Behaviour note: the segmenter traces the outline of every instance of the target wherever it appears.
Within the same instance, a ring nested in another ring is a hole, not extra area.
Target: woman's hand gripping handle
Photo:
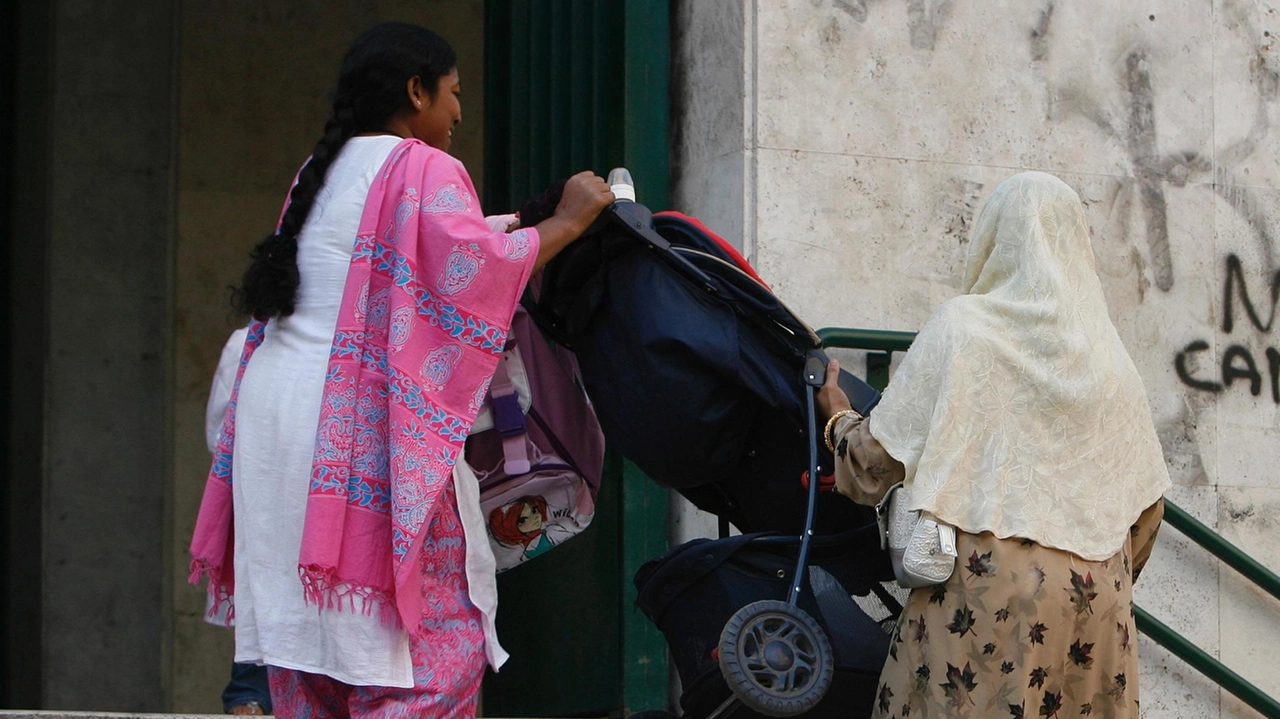
[[[839,365],[834,359],[828,364],[824,384],[815,397],[820,411],[827,419],[824,437],[835,458],[836,491],[860,504],[876,505],[889,488],[903,479],[905,472],[903,464],[889,455],[882,445],[871,435],[868,421],[853,410],[847,397],[838,385]]]
[[[535,226],[542,241],[533,271],[540,269],[586,230],[600,213],[605,208],[615,201],[615,197],[606,181],[591,171],[583,171],[571,177],[566,181],[560,201],[553,216]]]

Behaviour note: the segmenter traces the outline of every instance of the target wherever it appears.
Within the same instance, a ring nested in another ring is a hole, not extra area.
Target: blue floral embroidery
[[[360,355],[362,344],[364,340],[364,333],[339,330],[335,334],[330,353],[330,358],[354,359]]]
[[[497,354],[501,352],[505,344],[506,334],[503,329],[471,316],[465,316],[452,305],[442,301],[426,289],[418,285],[411,266],[391,248],[376,242],[356,253],[360,259],[368,260],[376,271],[389,274],[393,282],[412,298],[419,314],[433,326],[439,327],[456,339],[466,344]]]
[[[354,405],[355,399],[354,378],[348,376],[340,379],[346,386],[340,391],[333,391],[326,393],[325,400],[328,406],[329,413],[335,415],[350,411],[350,407]]]
[[[346,495],[347,479],[347,468],[343,466],[329,466],[317,464],[313,466],[310,488],[311,492],[329,494],[336,496],[342,496]]]
[[[428,391],[436,392],[444,388],[452,374],[453,369],[463,353],[458,345],[449,344],[439,347],[431,351],[424,360],[422,367],[422,376]]]
[[[255,348],[260,344],[265,334],[266,323],[259,320],[255,320],[250,323],[246,338],[246,344]],[[242,364],[247,364],[247,359],[242,359]]]
[[[392,314],[389,333],[389,345],[394,350],[399,350],[406,344],[412,333],[412,322],[414,315],[414,309],[405,305],[396,309]]]
[[[387,374],[388,364],[387,350],[376,347],[369,347],[361,362],[362,370],[385,376]]]
[[[385,238],[388,244],[397,244],[402,230],[405,224],[412,215],[418,203],[416,190],[408,187],[396,207],[392,224],[388,226]]]
[[[446,184],[437,189],[430,200],[422,203],[421,211],[425,213],[437,214],[465,212],[469,209],[471,197],[469,193],[454,184]]]
[[[412,542],[413,537],[404,532],[398,523],[393,523],[393,539],[392,543],[394,556],[397,562],[402,561],[407,554]]]
[[[444,267],[437,281],[437,288],[442,294],[447,296],[459,293],[469,287],[478,275],[485,262],[485,258],[478,245],[473,243],[468,246],[457,245],[446,259]]]
[[[397,554],[401,553],[400,537],[402,528],[407,529],[415,536],[426,519],[431,497],[438,496],[438,488],[447,479],[457,455],[439,448],[431,448],[421,452],[407,450],[404,462],[404,470],[420,477],[422,481],[401,483],[396,487],[392,511],[395,519],[395,536],[393,540],[394,550]],[[407,544],[403,547],[407,552]]]
[[[532,245],[526,230],[522,229],[504,236],[504,253],[507,258],[514,261],[526,257]]]
[[[388,387],[391,399],[425,422],[427,432],[443,438],[450,443],[464,443],[470,430],[471,423],[440,408],[424,396],[422,389],[406,375],[392,365],[388,369]]]
[[[232,485],[232,454],[229,452],[220,451],[215,454],[210,474],[229,485]]]
[[[351,461],[352,475],[347,485],[348,503],[379,511],[389,511],[389,490],[385,481],[377,478],[388,477],[388,454],[382,427],[389,413],[386,401],[387,394],[379,389],[373,389],[362,396],[354,406],[354,444]],[[377,354],[371,352],[366,355],[371,356]]]
[[[367,281],[362,284],[357,296],[353,313],[357,320],[363,322],[367,316],[368,311],[369,291],[369,282]]]
[[[389,309],[391,288],[385,287],[369,295],[366,325],[375,336],[381,336],[386,332]]]
[[[480,384],[472,398],[469,405],[469,410],[473,412],[478,412],[483,406],[493,377],[488,377]]]
[[[338,414],[334,413],[323,420],[317,430],[314,460],[318,462],[340,462],[350,453],[350,440],[347,432],[354,421],[350,413]]]
[[[242,352],[232,393],[219,433],[218,442],[214,452],[210,475],[228,485],[233,485],[232,468],[232,454],[235,436],[235,417],[240,382],[250,357],[264,339],[266,323],[259,320],[252,320],[249,325],[244,347]]]
[[[391,494],[389,485],[385,483],[373,482],[363,477],[353,475],[352,479],[348,481],[348,504],[358,506],[385,514],[390,513],[391,507]]]

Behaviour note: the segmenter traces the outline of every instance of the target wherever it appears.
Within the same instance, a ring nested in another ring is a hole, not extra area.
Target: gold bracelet
[[[857,410],[851,409],[846,409],[834,413],[829,419],[824,429],[823,436],[825,444],[829,451],[834,454],[836,451],[831,435],[832,430],[839,419],[850,414],[856,415],[858,419],[864,418]]]

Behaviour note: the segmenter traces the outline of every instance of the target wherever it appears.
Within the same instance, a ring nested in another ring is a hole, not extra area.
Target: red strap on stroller
[[[664,216],[677,218],[685,221],[695,226],[718,244],[740,269],[749,275],[767,289],[773,290],[756,272],[742,255],[728,242],[697,219],[676,211],[663,211],[654,214],[655,218]]]
[[[835,478],[834,474],[819,474],[818,491],[834,491],[835,485]],[[809,484],[809,471],[805,470],[802,474],[800,481],[804,488],[808,490]]]

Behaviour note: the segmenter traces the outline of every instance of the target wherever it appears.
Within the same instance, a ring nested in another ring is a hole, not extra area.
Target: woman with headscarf
[[[866,420],[851,411],[835,384],[836,362],[819,397],[836,451],[837,490],[862,504],[875,504],[899,480],[905,489],[894,499],[956,529],[957,563],[947,582],[913,590],[899,620],[879,688],[875,717],[975,717],[1138,716],[1137,636],[1132,613],[1132,585],[1148,556],[1163,512],[1162,496],[1170,483],[1141,380],[1108,315],[1080,199],[1065,183],[1050,175],[1032,172],[1014,176],[998,186],[977,218],[961,295],[939,306],[916,337],[875,411]]]

